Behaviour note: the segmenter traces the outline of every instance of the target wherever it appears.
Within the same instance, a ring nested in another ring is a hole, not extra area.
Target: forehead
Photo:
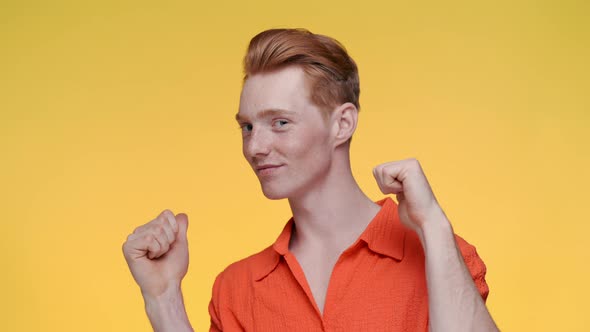
[[[298,67],[293,66],[266,73],[260,73],[249,77],[245,82],[241,93],[239,111],[240,116],[253,116],[257,113],[269,109],[281,109],[296,112],[300,112],[308,108],[313,106],[310,101],[308,88],[304,71]]]

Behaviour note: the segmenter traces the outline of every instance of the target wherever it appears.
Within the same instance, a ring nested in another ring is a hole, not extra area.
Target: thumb
[[[175,216],[175,217],[179,227],[179,240],[182,241],[187,241],[188,218],[188,217],[185,213],[180,213]]]

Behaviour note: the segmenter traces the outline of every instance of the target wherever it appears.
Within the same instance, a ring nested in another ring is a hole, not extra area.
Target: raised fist
[[[155,297],[163,293],[167,288],[180,285],[181,281],[187,273],[189,260],[187,236],[188,219],[186,214],[181,213],[175,216],[170,210],[164,210],[156,219],[136,228],[123,245],[123,253],[132,274],[144,295]]]
[[[398,213],[403,224],[418,232],[424,228],[426,224],[440,216],[443,212],[437,201],[419,162],[415,159],[405,159],[405,160],[390,162],[378,165],[373,170],[373,174],[380,189],[384,194],[395,194],[398,201]]]

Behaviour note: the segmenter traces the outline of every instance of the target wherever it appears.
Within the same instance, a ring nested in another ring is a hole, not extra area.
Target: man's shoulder
[[[232,263],[226,267],[223,271],[219,273],[216,279],[216,283],[221,282],[235,284],[242,284],[246,282],[258,280],[260,278],[277,264],[280,258],[278,253],[275,251],[271,245],[256,253]]]
[[[253,297],[253,285],[257,279],[266,269],[270,269],[271,263],[279,261],[280,258],[271,245],[261,251],[232,263],[216,276],[212,289],[212,296],[209,305],[209,310],[212,326],[222,326],[221,321],[230,322],[235,318],[234,314],[238,312],[243,312],[244,308],[250,308]]]

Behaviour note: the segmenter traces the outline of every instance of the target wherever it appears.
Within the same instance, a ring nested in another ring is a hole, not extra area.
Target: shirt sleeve
[[[225,270],[216,277],[213,287],[212,294],[208,309],[210,316],[210,332],[231,331],[244,331],[244,329],[231,308],[232,308],[233,299],[239,296],[234,293],[236,279],[236,275]]]
[[[210,317],[210,327],[209,332],[221,332],[222,330],[221,322],[219,316],[219,299],[220,275],[218,275],[215,280],[212,291],[212,295],[211,299],[209,303],[208,309]]]
[[[220,328],[220,324],[218,316],[215,309],[215,305],[213,301],[213,299],[212,298],[209,304],[209,313],[211,318],[210,321],[210,327],[209,331],[212,332],[220,332],[223,330]]]
[[[478,254],[475,247],[467,242],[459,236],[455,235],[457,244],[460,250],[464,260],[465,264],[468,269],[479,292],[485,302],[489,294],[489,288],[485,279],[487,269],[485,264]]]

